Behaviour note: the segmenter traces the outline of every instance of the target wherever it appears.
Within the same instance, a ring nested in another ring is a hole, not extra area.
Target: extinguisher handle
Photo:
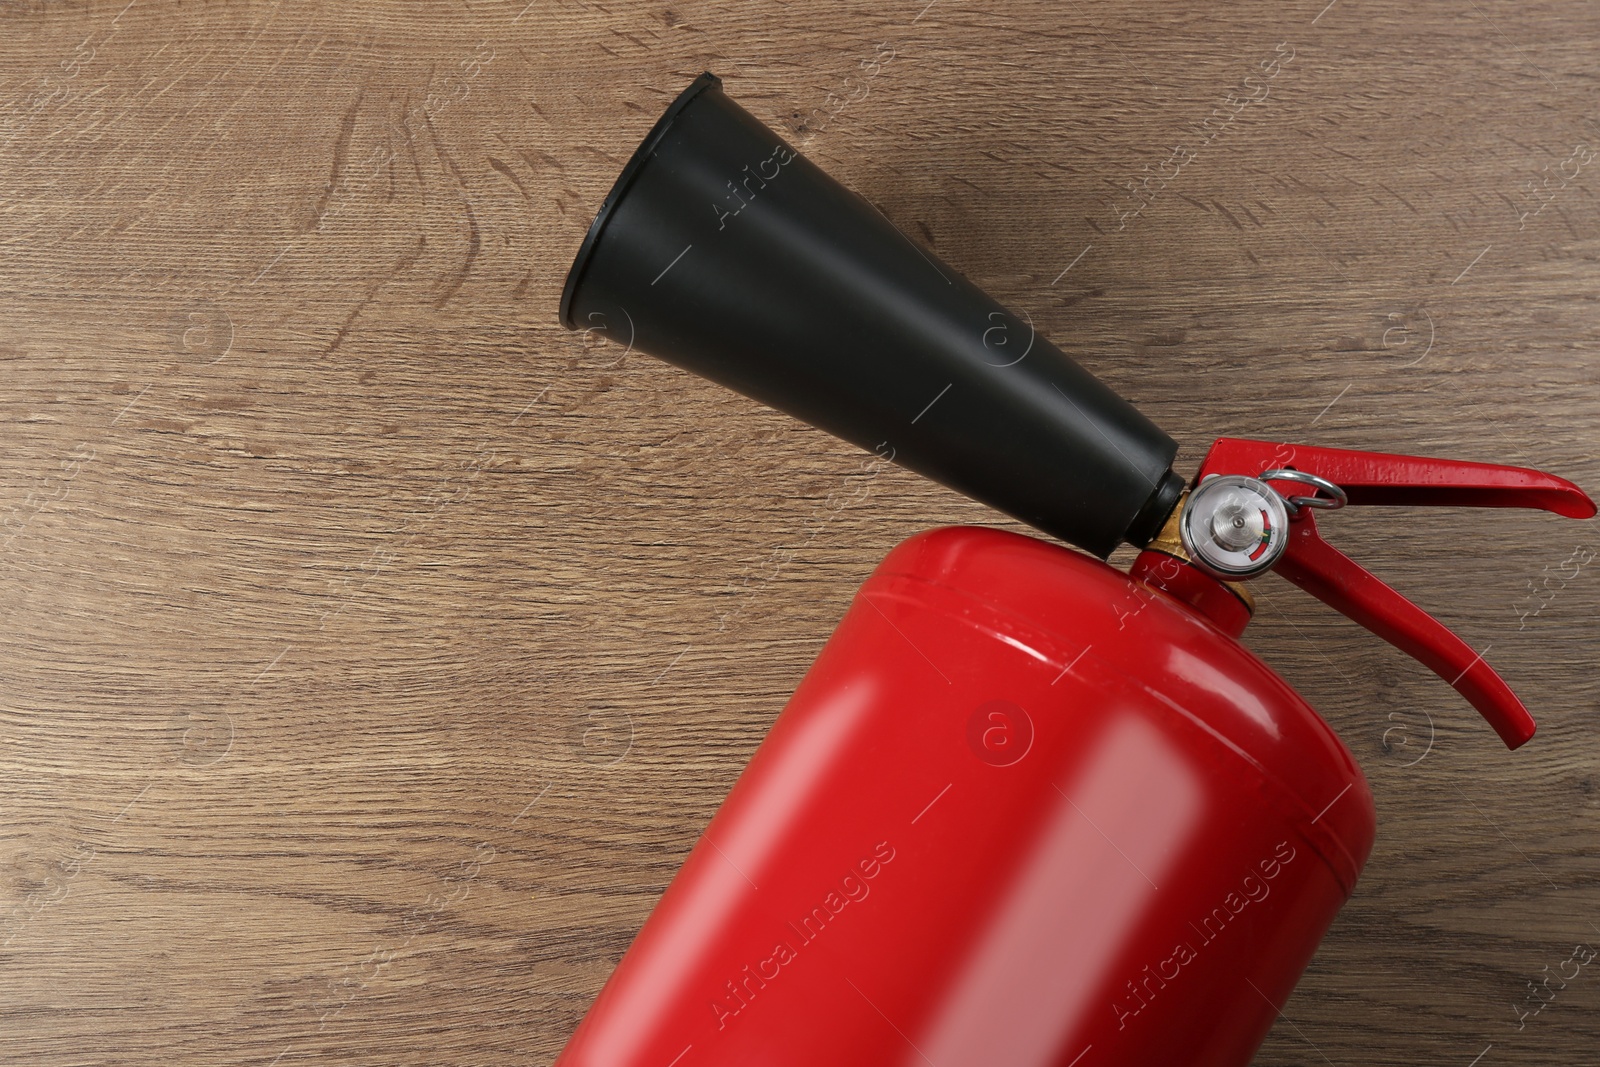
[[[1501,507],[1531,508],[1579,519],[1595,516],[1597,507],[1575,483],[1542,471],[1512,466],[1234,438],[1218,438],[1206,455],[1197,479],[1213,474],[1242,474],[1255,477],[1270,469],[1290,469],[1313,473],[1338,485],[1347,495],[1349,505]]]
[[[1525,706],[1484,657],[1437,620],[1321,538],[1309,513],[1291,524],[1290,545],[1275,568],[1278,574],[1425,665],[1465,697],[1485,718],[1510,749],[1517,749],[1534,735],[1537,726]]]
[[[1264,480],[1287,499],[1291,507],[1286,545],[1272,570],[1426,665],[1465,697],[1484,716],[1509,747],[1515,749],[1534,735],[1535,723],[1525,707],[1484,658],[1442,624],[1320,537],[1312,511],[1347,505],[1395,505],[1535,508],[1574,518],[1593,517],[1597,507],[1574,482],[1527,468],[1222,437],[1213,444],[1196,476],[1195,485],[1212,475],[1241,475]],[[1308,485],[1321,487],[1304,497]]]

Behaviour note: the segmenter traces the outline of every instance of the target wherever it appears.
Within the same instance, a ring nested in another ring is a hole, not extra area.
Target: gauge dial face
[[[1216,576],[1231,579],[1254,576],[1270,568],[1281,555],[1286,544],[1288,517],[1283,499],[1275,490],[1260,480],[1238,475],[1213,475],[1205,479],[1190,494],[1180,521],[1180,536],[1186,551],[1197,565]]]

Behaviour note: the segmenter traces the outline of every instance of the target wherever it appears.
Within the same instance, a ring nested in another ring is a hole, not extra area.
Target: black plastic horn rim
[[[614,208],[629,188],[644,164],[683,109],[704,90],[721,84],[720,78],[708,71],[703,73],[681,92],[667,108],[646,136],[621,172],[597,213],[578,251],[564,283],[559,308],[559,319],[567,329],[575,329],[576,325],[571,316],[571,305],[574,295],[588,264],[592,252],[609,220]]]

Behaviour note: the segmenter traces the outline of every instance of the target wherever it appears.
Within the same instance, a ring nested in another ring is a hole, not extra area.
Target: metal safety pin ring
[[[1317,475],[1292,469],[1274,469],[1262,472],[1258,477],[1260,481],[1286,480],[1297,481],[1311,486],[1328,496],[1299,496],[1285,497],[1285,502],[1293,514],[1297,514],[1301,506],[1324,510],[1336,510],[1348,505],[1348,496],[1342,488],[1328,480]]]

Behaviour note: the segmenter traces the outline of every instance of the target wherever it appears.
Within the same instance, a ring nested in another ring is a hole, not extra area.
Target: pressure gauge
[[[1212,475],[1203,480],[1188,496],[1179,526],[1182,544],[1193,562],[1218,578],[1233,579],[1253,577],[1273,567],[1287,546],[1288,511],[1283,497],[1268,484],[1255,478],[1238,475]]]

